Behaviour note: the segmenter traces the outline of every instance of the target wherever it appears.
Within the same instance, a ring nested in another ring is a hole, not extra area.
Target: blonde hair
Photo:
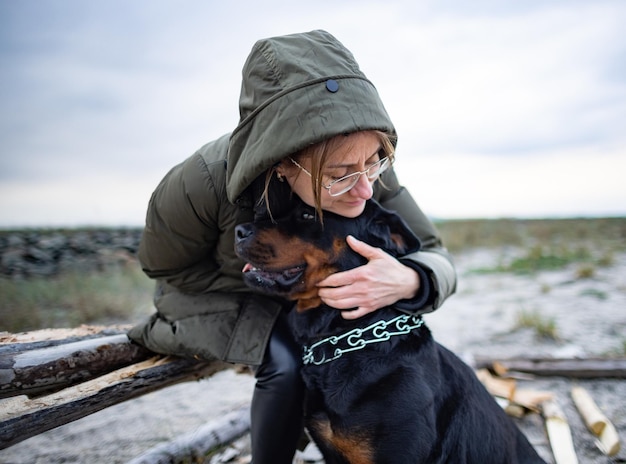
[[[341,134],[305,148],[290,156],[294,159],[299,162],[304,159],[309,159],[311,166],[310,170],[311,174],[311,185],[314,201],[314,206],[319,219],[323,220],[323,213],[321,205],[321,197],[323,186],[323,172],[325,171],[330,155],[334,153],[348,142],[347,137],[350,134]],[[394,161],[396,137],[382,131],[374,130],[370,132],[377,136],[381,145],[380,154],[380,159],[387,157],[392,162]],[[269,202],[269,187],[277,167],[274,167],[267,172],[263,197],[270,217],[273,220]],[[379,180],[383,186],[382,180]]]

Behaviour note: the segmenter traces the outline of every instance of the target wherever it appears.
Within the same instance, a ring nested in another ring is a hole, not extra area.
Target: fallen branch
[[[181,461],[200,462],[206,455],[211,450],[229,443],[247,433],[250,427],[250,407],[246,406],[223,417],[207,424],[190,433],[185,434],[170,442],[158,445],[132,460],[127,464],[167,464]]]
[[[486,368],[497,372],[501,375],[505,373],[511,374],[518,372],[542,376],[558,376],[576,378],[626,378],[626,358],[518,358],[502,359],[482,357],[476,357],[473,364],[476,369]]]

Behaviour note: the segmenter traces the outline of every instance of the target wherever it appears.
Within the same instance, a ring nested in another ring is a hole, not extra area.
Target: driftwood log
[[[111,406],[170,385],[189,380],[196,380],[233,366],[219,361],[200,361],[156,355],[130,342],[124,333],[111,335],[105,330],[96,333],[73,335],[63,340],[54,335],[42,341],[37,333],[28,337],[3,335],[0,341],[0,389],[3,398],[0,402],[0,450],[51,429],[78,419]]]
[[[538,376],[557,376],[573,378],[626,378],[626,358],[516,358],[504,359],[477,357],[473,361],[473,367],[477,369],[486,368],[500,375],[519,373],[530,374]]]
[[[30,396],[52,392],[102,375],[122,367],[142,361],[155,355],[137,344],[130,342],[125,334],[117,334],[73,341],[59,340],[21,344],[17,343],[0,346],[0,399],[23,394]]]

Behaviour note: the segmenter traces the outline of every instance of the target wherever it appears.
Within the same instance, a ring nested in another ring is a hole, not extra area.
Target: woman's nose
[[[373,193],[373,182],[363,173],[359,178],[357,182],[354,186],[350,191],[350,194],[363,199],[368,200],[372,197]]]

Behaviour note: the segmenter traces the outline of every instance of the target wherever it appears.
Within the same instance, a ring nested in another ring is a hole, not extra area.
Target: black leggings
[[[256,382],[251,405],[251,422],[252,464],[291,464],[303,429],[303,414],[304,388],[300,375],[302,350],[292,338],[287,325],[285,315],[281,313],[273,329],[263,362],[255,372]]]

